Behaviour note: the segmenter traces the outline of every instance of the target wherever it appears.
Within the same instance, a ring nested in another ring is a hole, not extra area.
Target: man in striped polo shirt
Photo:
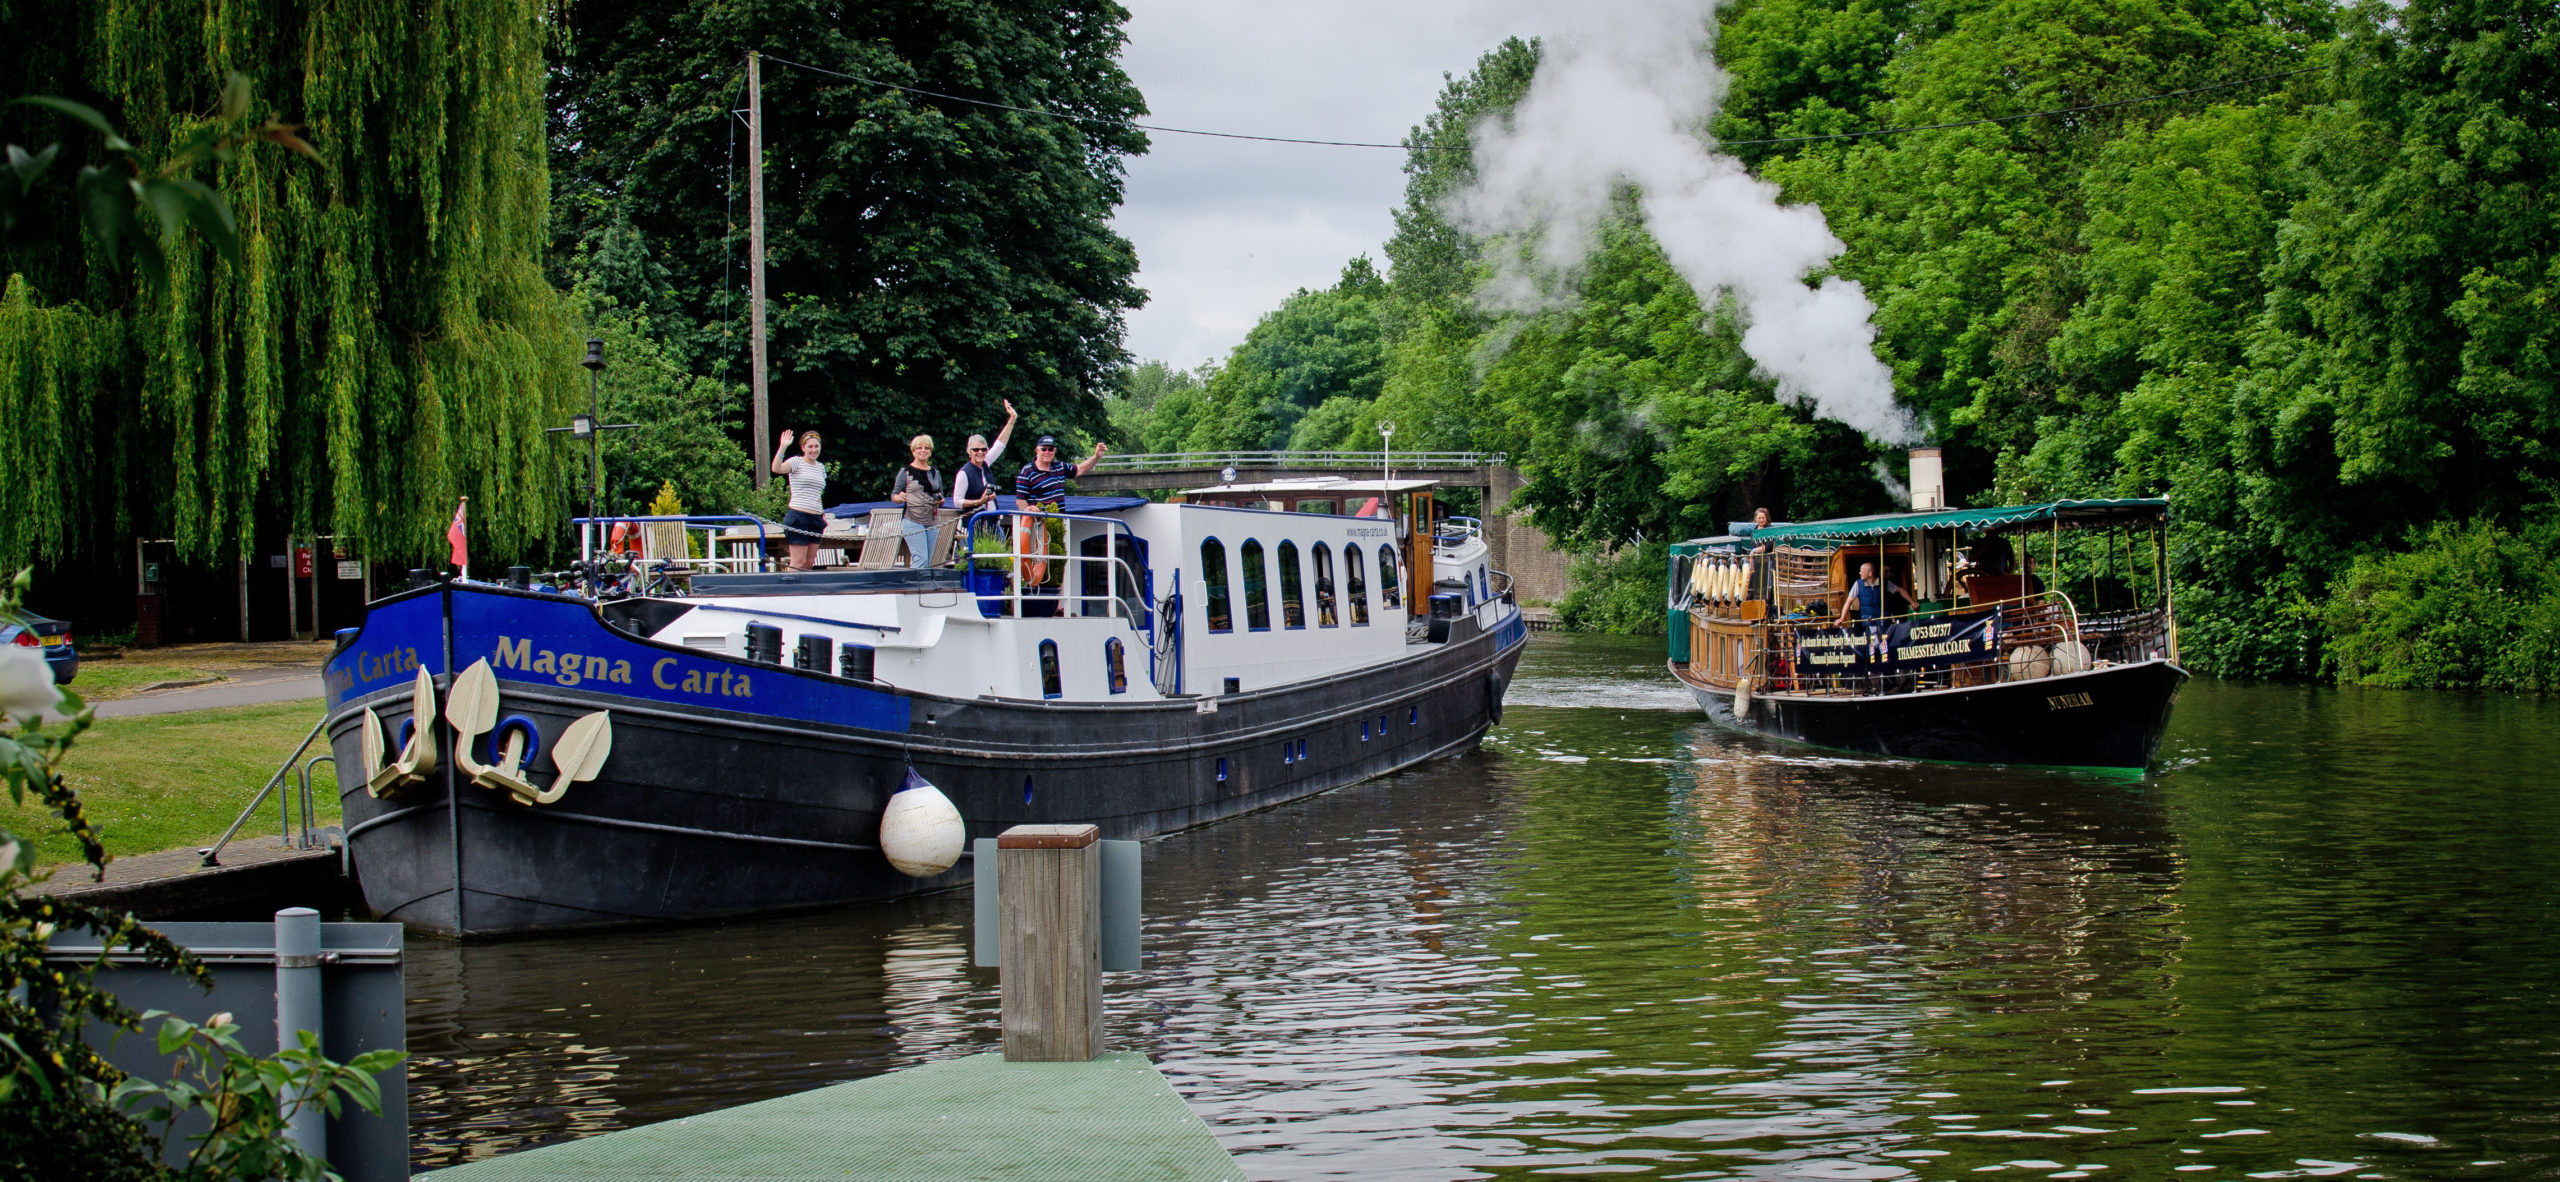
[[[1022,512],[1061,512],[1070,479],[1088,473],[1108,451],[1106,445],[1097,442],[1091,455],[1083,462],[1069,466],[1059,460],[1057,439],[1045,434],[1035,442],[1035,459],[1021,468],[1015,479],[1016,508]],[[1062,528],[1043,528],[1052,522],[1034,518],[1016,517],[1016,551],[1026,556],[1023,562],[1024,586],[1046,585],[1050,566],[1044,558],[1028,558],[1035,553],[1044,555],[1054,552],[1054,544],[1064,532]]]

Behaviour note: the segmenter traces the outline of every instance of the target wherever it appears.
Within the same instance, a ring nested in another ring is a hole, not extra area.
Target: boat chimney
[[[1947,508],[1947,499],[1940,449],[1935,447],[1913,448],[1909,454],[1909,478],[1910,508],[1914,510]]]

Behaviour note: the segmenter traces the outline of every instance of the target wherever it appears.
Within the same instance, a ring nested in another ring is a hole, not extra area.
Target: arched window
[[[1249,539],[1241,546],[1242,574],[1242,593],[1245,603],[1247,625],[1251,631],[1264,631],[1270,629],[1264,550],[1258,540]]]
[[[1479,603],[1491,600],[1489,577],[1484,566],[1479,566],[1475,572],[1475,582],[1477,589],[1476,599]]]
[[[1391,609],[1401,606],[1401,597],[1396,556],[1392,543],[1383,543],[1378,546],[1380,595],[1382,606]]]
[[[1356,627],[1369,625],[1369,608],[1366,591],[1363,550],[1355,543],[1342,548],[1347,580],[1346,590],[1352,625]]]
[[[1108,681],[1108,692],[1112,694],[1124,694],[1127,689],[1127,677],[1124,645],[1118,637],[1106,638],[1105,648],[1106,666]]]
[[[1044,639],[1038,647],[1038,655],[1043,694],[1044,699],[1059,699],[1062,695],[1062,676],[1060,667],[1058,647],[1054,640]]]
[[[1201,546],[1202,571],[1206,592],[1206,617],[1209,631],[1219,633],[1232,631],[1233,623],[1230,611],[1228,566],[1223,544],[1215,538],[1205,539]]]
[[[1314,570],[1314,587],[1318,626],[1330,628],[1338,626],[1339,622],[1336,610],[1331,551],[1327,543],[1319,542],[1312,547],[1311,557]]]
[[[1302,592],[1303,588],[1299,551],[1294,541],[1285,540],[1278,545],[1277,554],[1279,569],[1282,620],[1285,628],[1300,629],[1306,626]]]

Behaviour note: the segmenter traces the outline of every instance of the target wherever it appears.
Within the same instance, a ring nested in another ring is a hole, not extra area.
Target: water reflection
[[[2515,1176],[2548,1167],[2560,1061],[2552,994],[2560,710],[2545,702],[2193,684],[2164,750],[2172,769],[2142,784],[1832,756],[1728,735],[1703,724],[1661,680],[1649,644],[1539,637],[1517,681],[1508,719],[1481,753],[1147,846],[1148,968],[1110,981],[1112,1039],[1152,1055],[1256,1178],[1634,1173],[1671,1177],[1930,1177]],[[731,1104],[995,1046],[994,974],[967,966],[967,896],[702,929],[412,949],[412,1035],[421,1167]]]

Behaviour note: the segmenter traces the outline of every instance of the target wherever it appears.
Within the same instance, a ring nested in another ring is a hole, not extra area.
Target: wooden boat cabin
[[[1667,583],[1672,662],[1684,681],[1727,693],[1841,696],[1892,694],[2028,680],[2178,656],[2163,531],[2167,501],[2143,498],[1911,512],[1806,523],[1783,523],[1675,544]],[[1868,621],[1854,608],[1843,617],[1863,565],[1873,563],[1884,584],[1885,616]]]

